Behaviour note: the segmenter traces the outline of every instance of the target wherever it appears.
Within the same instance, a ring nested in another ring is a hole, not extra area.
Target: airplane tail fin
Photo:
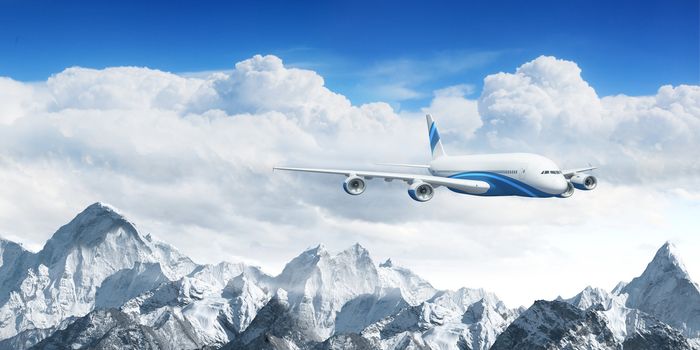
[[[429,138],[432,155],[432,158],[435,159],[444,156],[445,152],[442,144],[440,138],[437,128],[436,124],[431,115],[427,113],[426,117],[429,134]]]

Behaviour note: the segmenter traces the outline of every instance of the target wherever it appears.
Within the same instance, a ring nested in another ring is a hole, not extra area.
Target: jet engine
[[[567,188],[565,192],[559,195],[563,198],[566,198],[571,197],[574,193],[575,189],[573,184],[571,182],[567,182]]]
[[[357,176],[350,176],[344,181],[343,186],[345,192],[351,195],[359,195],[363,193],[366,187],[365,181],[361,178]]]
[[[591,175],[581,174],[576,174],[570,178],[570,182],[574,185],[574,187],[580,190],[592,190],[596,188],[597,184],[597,178]]]
[[[434,188],[429,184],[422,181],[415,181],[409,186],[408,193],[411,198],[417,201],[421,202],[425,202],[429,200],[433,197],[434,193]]]

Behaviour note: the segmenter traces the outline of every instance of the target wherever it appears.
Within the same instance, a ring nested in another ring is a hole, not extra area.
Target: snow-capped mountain
[[[641,275],[622,288],[619,293],[627,296],[625,305],[630,308],[637,309],[654,316],[665,323],[682,331],[687,337],[694,338],[700,337],[700,290],[697,284],[691,280],[685,267],[679,258],[672,243],[667,242],[657,252],[655,256]]]
[[[538,300],[529,309],[521,314],[498,338],[491,349],[496,350],[523,349],[588,349],[592,350],[621,349],[621,345],[615,341],[613,334],[607,326],[605,320],[592,310],[582,310],[568,303],[559,301],[546,301]]]
[[[507,325],[515,319],[522,310],[510,310],[493,294],[480,289],[473,289],[463,288],[457,291],[441,291],[430,299],[416,306],[406,308],[379,321],[366,327],[361,334],[375,344],[375,348],[392,349],[417,348],[436,349],[488,349]]]
[[[35,254],[24,250],[11,243],[3,243],[3,262],[0,293],[0,338],[5,339],[25,330],[38,328],[42,329],[56,326],[68,317],[85,315],[102,302],[109,304],[119,304],[152,288],[159,280],[175,280],[192,271],[196,265],[188,258],[180,254],[174,248],[141,235],[132,224],[110,207],[99,202],[90,206],[69,223],[58,230],[39,253]]]
[[[509,309],[497,296],[481,289],[464,288],[454,291],[439,291],[411,271],[388,261],[377,265],[363,246],[356,244],[334,255],[321,244],[292,259],[278,276],[269,276],[258,268],[241,263],[224,262],[214,265],[198,265],[167,245],[139,232],[136,227],[111,207],[96,202],[56,232],[39,253],[31,253],[12,241],[0,240],[0,349],[205,349],[519,349],[698,349],[700,294],[670,244],[665,244],[640,276],[627,283],[621,283],[611,291],[589,287],[570,299],[536,302],[529,308]]]

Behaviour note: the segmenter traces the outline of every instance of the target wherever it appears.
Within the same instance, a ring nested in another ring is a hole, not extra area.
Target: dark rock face
[[[507,328],[496,340],[491,349],[496,350],[523,349],[560,349],[564,348],[581,349],[621,349],[604,320],[593,311],[587,311],[581,310],[567,303],[559,301],[540,301],[536,302]]]
[[[289,305],[285,300],[281,300],[279,296],[275,296],[258,313],[256,317],[243,333],[242,333],[233,341],[221,348],[224,349],[273,349],[277,350],[282,349],[292,349],[287,340],[288,339],[294,342],[297,346],[301,345],[307,348],[314,343],[308,336],[308,331],[312,330],[311,326],[302,322],[290,312]]]
[[[377,346],[372,344],[370,341],[360,335],[355,333],[335,335],[325,341],[317,346],[316,346],[314,350],[372,350],[377,349]]]
[[[694,348],[680,332],[662,323],[658,323],[642,331],[638,331],[633,334],[628,336],[623,345],[623,350],[690,350]]]
[[[63,329],[75,321],[75,318],[71,317],[64,320],[59,326],[47,328],[37,328],[23,331],[11,338],[0,341],[0,349],[28,349],[53,334],[59,329]]]
[[[37,349],[56,350],[72,348],[107,349],[160,349],[160,342],[156,335],[147,327],[138,324],[125,314],[116,309],[96,310],[69,325],[66,329],[57,331],[49,337],[40,342],[30,349]]]

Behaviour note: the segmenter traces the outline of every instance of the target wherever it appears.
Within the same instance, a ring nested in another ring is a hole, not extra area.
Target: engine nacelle
[[[583,190],[592,190],[596,188],[597,184],[597,178],[591,175],[582,174],[578,174],[571,177],[570,181],[576,189]]]
[[[415,181],[409,186],[408,193],[411,198],[417,201],[421,202],[425,202],[429,200],[433,197],[434,193],[434,188],[429,184],[422,181]]]
[[[574,193],[575,189],[573,184],[571,182],[567,182],[567,188],[565,192],[559,195],[560,197],[565,198],[571,197]]]
[[[365,190],[366,186],[365,181],[361,178],[357,176],[350,176],[344,181],[343,186],[345,192],[351,195],[358,195],[362,194]]]

